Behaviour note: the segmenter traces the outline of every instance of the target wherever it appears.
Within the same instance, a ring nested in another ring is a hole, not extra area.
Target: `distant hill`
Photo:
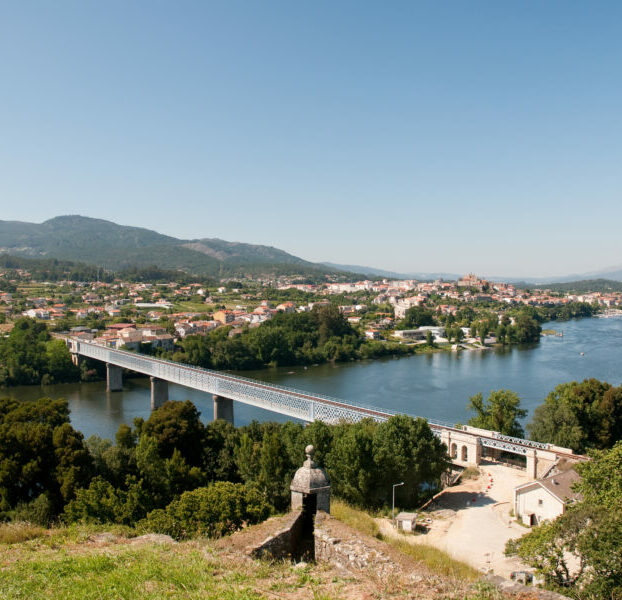
[[[616,281],[608,279],[589,279],[585,280],[575,281],[570,282],[539,284],[531,286],[540,289],[548,289],[552,291],[570,293],[574,292],[578,294],[590,292],[617,292],[622,291],[622,281]]]
[[[12,221],[0,221],[0,253],[35,258],[52,258],[81,261],[114,270],[155,265],[162,269],[181,270],[185,272],[218,277],[266,274],[271,275],[298,275],[315,277],[339,271],[319,264],[309,262],[273,247],[241,243],[207,238],[195,240],[182,240],[147,229],[120,225],[105,220],[72,215],[56,217],[40,224]]]
[[[346,265],[327,262],[321,263],[328,267],[339,270],[373,276],[400,279],[414,279],[432,281],[439,279],[448,280],[456,280],[463,276],[454,273],[438,272],[417,272],[403,273],[386,270],[370,267],[358,265]]]

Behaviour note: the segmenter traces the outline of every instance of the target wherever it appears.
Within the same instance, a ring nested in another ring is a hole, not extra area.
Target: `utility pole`
[[[395,526],[394,510],[395,504],[395,488],[404,485],[404,481],[399,483],[393,484],[392,489],[392,518],[393,526]]]

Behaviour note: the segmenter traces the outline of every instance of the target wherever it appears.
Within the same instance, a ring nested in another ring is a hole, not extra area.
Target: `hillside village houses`
[[[110,346],[132,348],[147,343],[164,348],[171,348],[175,338],[181,339],[190,335],[203,335],[218,327],[232,326],[234,332],[246,327],[255,327],[270,319],[278,312],[305,312],[331,303],[329,298],[317,299],[323,295],[360,294],[352,298],[352,304],[341,304],[339,310],[351,324],[365,323],[367,331],[361,333],[372,340],[382,337],[380,331],[393,329],[397,320],[403,319],[410,308],[417,306],[428,306],[440,316],[455,314],[464,303],[488,300],[509,305],[553,306],[576,302],[596,303],[607,308],[622,306],[622,292],[571,294],[553,294],[545,290],[521,290],[510,284],[486,281],[470,273],[456,282],[441,281],[421,282],[413,279],[395,280],[365,280],[349,283],[300,284],[292,276],[263,282],[254,293],[239,293],[235,301],[253,303],[254,308],[238,305],[233,307],[230,298],[226,308],[221,299],[211,296],[206,287],[196,283],[185,285],[173,282],[166,283],[96,282],[61,281],[56,285],[70,289],[61,296],[34,295],[18,298],[21,314],[40,320],[57,321],[70,317],[81,323],[95,318],[101,323],[103,317],[125,322],[125,327],[108,326],[103,332],[77,331],[80,336],[96,335],[99,342]],[[292,289],[314,294],[315,298],[302,305],[287,299],[274,306],[267,300],[259,300],[262,285],[271,285],[281,290]],[[172,313],[172,307],[184,301],[198,298],[199,302],[220,306],[213,313],[192,311]],[[2,290],[3,274],[0,270],[0,304],[11,307],[16,304],[15,286]],[[420,329],[395,332],[396,337],[411,341],[422,341],[428,330]],[[441,326],[431,329],[435,341],[443,341],[444,330]],[[378,313],[377,305],[390,304],[392,312]],[[159,319],[167,319],[168,331],[156,326]],[[370,322],[364,315],[373,308],[376,317]],[[218,294],[233,293],[224,286],[219,286]]]

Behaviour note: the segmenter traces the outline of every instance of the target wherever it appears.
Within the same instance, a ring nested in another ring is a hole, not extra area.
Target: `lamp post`
[[[392,489],[392,520],[394,527],[395,525],[394,511],[395,501],[395,488],[404,485],[404,481],[399,483],[393,484]]]

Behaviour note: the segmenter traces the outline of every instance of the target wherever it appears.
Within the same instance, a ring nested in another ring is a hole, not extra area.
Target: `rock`
[[[118,542],[118,537],[114,534],[110,532],[102,532],[102,533],[91,535],[88,539],[92,542],[98,544],[110,544]]]
[[[177,543],[171,536],[162,534],[154,534],[152,533],[133,538],[129,540],[129,543],[137,545],[144,544],[152,543],[163,544],[173,544]]]

